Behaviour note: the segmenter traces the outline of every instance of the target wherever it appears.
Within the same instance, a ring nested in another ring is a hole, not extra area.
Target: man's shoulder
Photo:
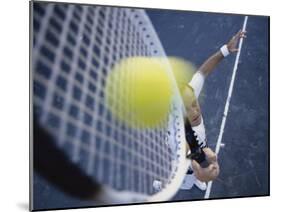
[[[190,85],[193,89],[196,97],[197,99],[203,87],[205,79],[204,75],[200,72],[200,70],[196,72],[193,76],[190,82],[189,83],[189,87]]]

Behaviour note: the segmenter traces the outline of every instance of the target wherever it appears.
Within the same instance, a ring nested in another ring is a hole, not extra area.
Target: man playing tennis
[[[183,99],[187,114],[185,118],[185,122],[189,122],[194,134],[197,138],[198,143],[200,147],[204,151],[207,161],[209,165],[207,167],[203,168],[196,160],[192,160],[192,169],[190,169],[186,175],[183,183],[181,189],[191,189],[194,184],[201,190],[206,190],[206,182],[216,179],[219,174],[219,166],[216,155],[211,149],[207,147],[205,129],[203,118],[201,112],[200,106],[198,102],[198,98],[203,87],[205,79],[215,68],[222,60],[224,58],[230,54],[238,51],[237,46],[239,39],[246,37],[245,33],[241,30],[236,34],[235,34],[227,44],[222,46],[219,50],[212,55],[200,66],[198,70],[193,76],[191,80],[184,90],[183,95]]]

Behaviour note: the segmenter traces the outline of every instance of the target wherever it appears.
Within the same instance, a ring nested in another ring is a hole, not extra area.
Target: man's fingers
[[[247,36],[246,35],[246,31],[244,31],[240,30],[239,35],[240,38],[246,38]]]
[[[211,180],[213,180],[218,176],[219,172],[219,168],[217,164],[217,163],[213,164],[210,164],[208,168],[209,169],[204,171],[208,174],[206,175],[209,176],[208,181]]]
[[[211,173],[210,176],[210,180],[213,180],[217,178],[219,172],[218,169],[214,169]]]
[[[202,172],[202,169],[200,165],[197,161],[193,160],[192,161],[192,168],[194,172],[194,174],[196,177],[197,178],[200,180],[202,180],[202,175],[204,175],[200,172]]]
[[[241,32],[240,34],[240,38],[246,38],[247,36],[246,37],[246,32]]]
[[[204,148],[203,150],[206,156],[207,161],[210,163],[216,162],[217,161],[217,157],[215,153],[209,148]]]
[[[247,32],[246,31],[242,31],[242,29],[240,29],[233,37],[233,39],[246,38],[247,37],[246,34]]]
[[[200,164],[196,161],[194,160],[192,160],[192,167],[194,171],[199,171],[201,168]]]
[[[208,167],[204,168],[202,168],[198,162],[194,160],[192,160],[192,166],[194,173],[194,174],[196,177],[198,179],[202,181],[208,181],[213,180],[217,177],[219,172],[219,168],[216,154],[209,148],[203,148],[203,150],[206,156],[206,160],[208,161],[209,165]]]
[[[192,165],[195,177],[201,181],[207,182],[212,180],[216,179],[219,174],[219,167],[217,163],[210,164],[208,167],[204,168],[202,168],[194,159],[192,162]]]
[[[210,164],[207,168],[208,170],[206,171],[210,172],[214,170],[215,168],[214,164]]]
[[[205,182],[213,180],[218,176],[219,170],[218,166],[213,164],[211,164],[206,168],[202,168],[197,162],[193,162],[193,166],[194,174],[196,177],[198,179]],[[198,164],[198,168],[197,166]]]

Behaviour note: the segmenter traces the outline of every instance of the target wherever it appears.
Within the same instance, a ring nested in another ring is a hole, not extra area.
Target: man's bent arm
[[[219,50],[207,59],[199,68],[199,70],[205,77],[209,75],[222,60],[224,57],[223,53]],[[244,31],[243,33],[241,29],[237,34],[233,36],[226,46],[229,53],[233,53],[238,51],[237,47],[238,41],[241,38],[247,37],[246,36]]]
[[[218,51],[210,57],[200,66],[199,70],[205,77],[209,75],[214,69],[221,61],[224,57],[222,53],[220,52],[222,51]]]

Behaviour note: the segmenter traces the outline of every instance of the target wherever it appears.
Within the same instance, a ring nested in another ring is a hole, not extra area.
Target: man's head
[[[196,98],[192,87],[188,85],[186,85],[183,94],[182,92],[182,96],[185,107],[187,113],[187,117],[192,127],[193,126],[198,126],[201,122],[202,120],[201,111],[197,98]]]

